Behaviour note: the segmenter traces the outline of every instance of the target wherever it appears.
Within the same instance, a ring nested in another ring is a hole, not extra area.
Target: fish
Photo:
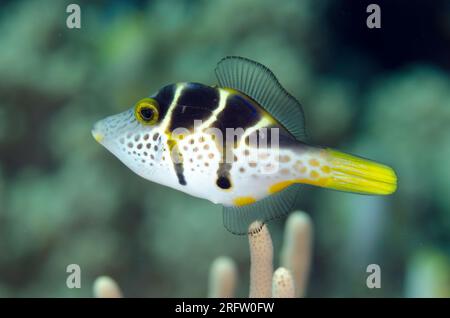
[[[114,155],[136,174],[148,180],[212,202],[223,206],[223,222],[226,229],[235,234],[246,234],[256,229],[251,224],[263,224],[271,220],[285,216],[298,204],[301,197],[300,190],[304,184],[347,192],[372,195],[389,195],[397,190],[397,177],[394,170],[386,165],[327,147],[317,146],[309,142],[305,130],[305,116],[301,105],[291,94],[286,91],[269,68],[253,60],[237,56],[228,56],[219,61],[215,69],[218,85],[209,85],[192,82],[182,82],[166,85],[155,93],[138,101],[130,108],[121,113],[107,117],[95,123],[92,130],[93,138]]]

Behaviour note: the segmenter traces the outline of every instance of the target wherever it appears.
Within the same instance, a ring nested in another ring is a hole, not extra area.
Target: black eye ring
[[[151,121],[153,118],[155,114],[155,112],[153,108],[147,107],[142,107],[140,110],[140,114],[142,119],[145,121]]]

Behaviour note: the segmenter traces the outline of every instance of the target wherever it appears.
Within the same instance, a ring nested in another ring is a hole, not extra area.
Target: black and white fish
[[[122,113],[108,117],[96,123],[92,131],[94,138],[111,152],[133,171],[144,178],[224,206],[224,225],[230,232],[241,234],[247,233],[249,225],[257,219],[262,223],[289,213],[296,201],[301,183],[344,191],[366,194],[385,195],[393,193],[397,187],[396,173],[390,167],[358,157],[327,148],[308,145],[305,140],[304,115],[300,103],[283,88],[270,70],[261,64],[242,57],[226,57],[219,62],[215,70],[219,86],[212,86],[196,83],[179,83],[166,86],[154,94],[139,101],[131,108]]]

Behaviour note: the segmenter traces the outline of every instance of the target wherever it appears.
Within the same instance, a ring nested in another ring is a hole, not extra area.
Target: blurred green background
[[[308,296],[339,297],[361,297],[450,296],[450,1],[316,1],[225,0],[201,1],[76,1],[81,7],[81,29],[67,29],[66,24],[66,6],[73,1],[0,1],[0,297],[67,297],[92,296],[92,283],[97,276],[107,274],[117,279],[126,296],[155,297],[206,297],[209,266],[216,256],[227,255],[236,260],[240,273],[238,296],[248,296],[249,252],[247,238],[232,235],[223,228],[220,208],[206,201],[197,199],[139,178],[93,140],[89,131],[96,120],[121,111],[170,82],[191,81],[215,84],[213,70],[218,60],[227,55],[241,55],[258,61],[270,67],[284,86],[304,105],[311,142],[364,156],[394,166],[399,176],[399,190],[390,197],[372,197],[341,193],[305,186],[301,208],[310,214],[315,225],[314,254]],[[381,5],[382,29],[366,28],[366,6],[372,2]],[[373,263],[381,265],[382,289],[367,289],[366,284],[366,266]],[[73,263],[82,266],[81,289],[67,289],[66,284],[66,266]],[[283,225],[282,220],[269,224],[277,254],[280,249]]]

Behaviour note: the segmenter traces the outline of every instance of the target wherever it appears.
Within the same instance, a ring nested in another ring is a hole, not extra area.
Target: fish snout
[[[102,143],[103,139],[104,141],[105,133],[104,125],[101,120],[100,122],[95,123],[91,131],[91,133],[93,137],[98,143]]]

